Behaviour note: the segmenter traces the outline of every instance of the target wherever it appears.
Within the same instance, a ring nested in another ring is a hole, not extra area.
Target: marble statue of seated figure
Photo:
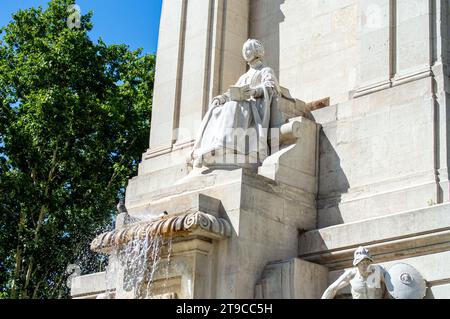
[[[237,83],[225,93],[214,98],[201,124],[191,156],[195,167],[209,166],[207,164],[220,164],[217,160],[227,159],[224,164],[242,164],[236,161],[238,157],[232,155],[240,155],[255,164],[260,164],[269,154],[268,142],[271,119],[271,111],[272,105],[280,92],[278,81],[272,69],[266,66],[263,60],[265,52],[261,42],[250,38],[243,46],[243,56],[249,66],[248,72],[241,76]],[[231,158],[225,155],[232,154]],[[213,163],[209,162],[213,158]]]

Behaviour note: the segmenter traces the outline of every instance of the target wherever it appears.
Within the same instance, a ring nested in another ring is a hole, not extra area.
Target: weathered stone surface
[[[304,259],[328,266],[333,269],[347,267],[351,264],[353,249],[361,245],[368,247],[379,262],[388,260],[399,259],[405,256],[419,254],[428,254],[449,249],[448,241],[450,234],[450,204],[444,204],[422,209],[373,219],[369,219],[355,223],[350,223],[307,232],[299,238],[299,256]]]
[[[433,97],[431,77],[382,91],[330,108],[314,111],[313,115],[317,122],[322,124],[323,128],[320,138],[320,163],[318,208],[319,228],[366,219],[399,212],[427,207],[431,203],[440,203],[440,195],[437,191],[439,184],[436,179],[434,137]]]
[[[115,287],[108,287],[108,282],[107,277],[105,272],[100,272],[102,273],[98,273],[72,278],[71,289],[71,294],[73,298],[84,299],[94,299],[100,294],[106,292],[108,288],[113,289]]]
[[[231,238],[217,242],[218,236],[209,236],[208,232],[199,233],[194,231],[181,241],[176,231],[172,233],[174,243],[171,260],[174,267],[169,278],[182,277],[179,287],[171,291],[156,289],[160,295],[174,293],[181,298],[253,298],[255,285],[261,274],[265,265],[275,260],[286,260],[297,254],[298,248],[297,238],[299,229],[311,230],[315,228],[316,222],[315,200],[314,195],[285,184],[266,178],[246,169],[235,169],[230,171],[226,170],[211,171],[206,174],[195,172],[171,188],[148,194],[140,201],[163,208],[165,202],[170,202],[173,208],[165,219],[143,225],[160,225],[155,230],[163,230],[166,223],[168,232],[177,224],[169,221],[181,218],[178,215],[188,209],[203,209],[216,216],[211,218],[229,222]],[[127,239],[126,233],[133,230],[133,225],[99,237],[99,244],[94,247],[110,247],[101,243],[110,243],[110,238],[115,244],[115,239]],[[205,251],[191,246],[191,236],[201,241],[209,237],[214,240]],[[133,298],[129,293],[117,288],[116,298]],[[193,284],[189,278],[193,278],[194,264],[198,268],[195,278],[201,275],[202,284],[197,281]],[[133,216],[148,217],[154,216],[143,211],[134,210]],[[147,233],[142,228],[139,233]],[[154,279],[157,288],[157,283],[159,279]],[[119,275],[116,280],[121,280]]]
[[[225,220],[199,211],[197,212],[171,217],[165,217],[147,222],[139,222],[114,231],[102,234],[95,238],[91,245],[91,250],[98,252],[108,252],[114,248],[118,248],[133,240],[144,240],[148,237],[160,236],[165,237],[186,237],[195,235],[213,239],[223,239],[231,236],[231,225]]]
[[[268,53],[267,60],[279,74],[280,83],[290,89],[292,95],[306,101],[313,101],[331,96],[331,105],[348,100],[348,92],[356,86],[357,71],[358,49],[357,33],[358,19],[357,0],[331,1],[324,3],[305,0],[257,0],[251,2],[250,13],[250,36],[260,39],[274,49]]]
[[[409,263],[423,274],[429,286],[427,298],[450,298],[450,276],[447,272],[450,231],[449,213],[450,187],[448,172],[449,154],[448,104],[450,93],[448,64],[450,5],[445,1],[409,0],[332,0],[320,1],[298,0],[263,0],[193,1],[164,0],[160,31],[150,147],[143,156],[138,176],[130,181],[125,198],[130,216],[153,218],[165,211],[171,216],[202,211],[231,224],[231,238],[221,241],[197,237],[174,243],[173,267],[169,269],[169,280],[164,284],[164,273],[156,274],[155,296],[186,298],[254,298],[256,284],[262,277],[265,265],[274,264],[274,278],[282,276],[278,269],[294,268],[299,275],[290,281],[290,296],[311,297],[321,294],[323,266],[330,269],[329,284],[351,265],[353,249],[361,245],[367,245],[382,265],[398,262]],[[278,102],[283,115],[279,127],[292,120],[282,131],[280,152],[272,152],[257,173],[234,167],[206,170],[192,170],[187,164],[195,132],[212,98],[226,90],[246,69],[240,50],[247,37],[258,38],[268,47],[266,61],[273,68],[281,84],[289,89]],[[84,287],[72,289],[73,297],[93,298],[106,290],[103,274],[74,279]],[[119,273],[114,284],[116,298],[133,297],[120,287],[121,278]],[[331,106],[314,109],[311,114],[305,114],[311,101],[326,100]],[[284,286],[271,291],[272,295],[288,296]],[[320,267],[293,260],[299,256]],[[316,124],[322,126],[317,140],[312,138],[318,134]],[[344,291],[340,298],[348,297],[349,291]],[[280,260],[291,260],[287,263],[276,264]],[[305,287],[311,287],[306,296]]]
[[[316,194],[318,186],[318,169],[317,165],[319,128],[316,123],[303,117],[298,117],[290,120],[290,122],[281,127],[281,144],[287,144],[283,149],[275,153],[264,161],[262,165],[258,170],[259,174],[269,178],[302,190],[311,194]]]
[[[256,285],[255,294],[255,299],[319,299],[327,284],[328,270],[326,267],[304,261],[300,259],[294,259],[289,261],[272,263],[266,266],[261,278]]]

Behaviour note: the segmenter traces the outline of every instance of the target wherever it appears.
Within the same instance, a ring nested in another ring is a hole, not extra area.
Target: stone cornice
[[[450,204],[446,203],[416,210],[374,218],[352,223],[343,224],[306,232],[299,237],[299,258],[328,267],[331,270],[338,270],[352,267],[353,254],[355,249],[362,245],[369,249],[376,262],[384,262],[402,259],[406,256],[410,257],[428,255],[448,251],[450,247],[450,217],[448,213],[450,209]]]
[[[92,241],[91,246],[91,250],[95,252],[110,252],[113,248],[117,248],[135,239],[143,239],[150,236],[154,236],[171,237],[176,238],[197,235],[216,240],[221,240],[231,236],[232,232],[230,223],[224,219],[220,218],[201,212],[196,212],[170,217],[165,217],[160,219],[147,222],[140,222],[114,231],[101,234]]]

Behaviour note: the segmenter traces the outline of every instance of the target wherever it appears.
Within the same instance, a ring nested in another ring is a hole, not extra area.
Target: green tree
[[[106,45],[101,39],[93,43],[87,32],[92,29],[91,13],[82,16],[80,28],[69,28],[67,24],[68,8],[75,0],[52,0],[44,11],[41,7],[18,11],[7,26],[1,29],[3,37],[0,43],[0,296],[11,298],[64,298],[68,294],[66,267],[72,263],[80,262],[84,271],[98,270],[102,260],[89,252],[89,243],[97,233],[112,222],[115,204],[122,195],[127,179],[136,172],[139,157],[147,145],[154,75],[154,55],[142,55],[140,50],[132,51],[125,45]]]

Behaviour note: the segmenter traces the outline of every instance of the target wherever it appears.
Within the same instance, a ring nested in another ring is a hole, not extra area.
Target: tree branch
[[[25,224],[25,214],[23,208],[22,209],[21,207],[19,215],[20,213],[18,228],[18,241],[16,249],[16,256],[15,261],[14,276],[12,284],[11,297],[13,299],[17,299],[18,285],[20,274],[22,271],[22,246],[21,239]]]
[[[111,177],[108,183],[107,188],[110,188],[114,180],[117,176],[117,172],[115,170]],[[136,138],[135,136],[129,145],[126,149],[124,153],[127,154],[130,149],[136,141],[137,140],[137,136]],[[125,159],[123,156],[122,158],[119,162],[119,165],[122,165]]]

